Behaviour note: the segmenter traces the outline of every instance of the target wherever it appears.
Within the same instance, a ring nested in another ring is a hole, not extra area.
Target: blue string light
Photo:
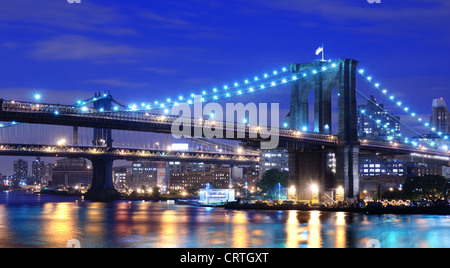
[[[423,119],[419,117],[417,117],[417,113],[413,111],[409,111],[411,110],[409,107],[405,106],[404,102],[400,101],[397,101],[395,96],[390,94],[389,99],[390,100],[399,107],[410,116],[419,122],[422,123]],[[361,76],[366,78],[367,81],[373,85],[376,89],[380,90],[380,88],[381,84],[378,82],[374,82],[372,76],[366,76],[365,73],[366,73],[364,69],[360,69],[358,72]],[[423,123],[423,125],[436,135],[435,130],[433,132],[433,129],[431,128],[429,123]],[[385,95],[388,95],[389,90],[385,88],[380,91]]]

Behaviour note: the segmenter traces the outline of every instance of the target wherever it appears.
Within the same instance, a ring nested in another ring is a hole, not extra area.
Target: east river
[[[111,248],[133,248],[137,247],[156,248],[347,248],[371,247],[394,248],[450,248],[450,216],[416,215],[370,215],[340,212],[300,211],[246,211],[228,210],[221,208],[207,208],[179,205],[169,202],[118,201],[110,203],[100,203],[85,201],[79,197],[66,197],[46,195],[36,195],[23,192],[0,192],[0,248],[30,248],[38,247],[49,248],[65,248],[69,241],[77,241],[78,246],[85,248]]]

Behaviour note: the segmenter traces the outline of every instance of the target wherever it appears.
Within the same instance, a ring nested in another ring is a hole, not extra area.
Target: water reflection
[[[73,212],[77,211],[77,207],[70,203],[48,203],[44,205],[40,214],[41,217],[40,222],[43,222],[42,227],[39,231],[39,237],[43,238],[43,243],[51,246],[52,247],[58,247],[66,244],[68,240],[75,239],[78,235],[78,218],[74,216],[77,214]]]
[[[307,247],[311,248],[330,247],[336,248],[355,247],[366,247],[368,240],[378,239],[382,247],[450,247],[450,216],[396,215],[374,215],[354,214],[341,212],[333,213],[314,211],[241,211],[183,206],[168,203],[136,202],[93,203],[80,200],[52,200],[47,197],[35,198],[28,196],[17,202],[0,204],[0,247],[65,247],[68,240],[78,239],[83,247],[175,247],[200,248],[215,247],[250,248],[259,247],[272,248],[283,247],[292,248]],[[15,197],[8,196],[10,202]]]
[[[7,247],[10,242],[14,241],[12,238],[14,235],[12,231],[9,227],[10,225],[8,221],[8,213],[6,205],[0,204],[0,247]]]

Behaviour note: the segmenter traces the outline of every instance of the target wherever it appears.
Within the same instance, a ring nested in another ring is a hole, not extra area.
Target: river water
[[[78,197],[63,197],[47,195],[36,195],[23,192],[0,192],[0,247],[50,247],[55,248],[66,247],[69,240],[78,241],[81,247],[110,247],[191,248],[331,248],[379,246],[383,248],[450,248],[450,216],[416,215],[369,215],[339,212],[299,211],[237,211],[220,208],[206,208],[177,205],[170,202],[138,202],[120,201],[109,203],[100,203],[85,201]]]

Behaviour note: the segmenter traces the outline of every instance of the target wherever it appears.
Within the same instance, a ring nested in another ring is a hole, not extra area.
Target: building
[[[119,191],[124,191],[128,188],[131,183],[132,179],[132,167],[130,166],[125,166],[121,167],[114,167],[113,170],[113,180],[115,188]]]
[[[205,188],[200,190],[199,198],[199,202],[206,205],[214,205],[225,204],[229,202],[234,202],[236,201],[235,196],[236,196],[235,191],[234,189],[211,189],[208,187]]]
[[[368,177],[363,178],[360,182],[360,190],[361,188],[360,197],[362,199],[366,199],[371,200],[376,199],[380,199],[383,194],[388,191],[392,191],[396,190],[401,191],[405,182],[406,177],[395,177],[383,175],[378,176]]]
[[[434,132],[441,133],[450,133],[450,124],[449,122],[450,118],[447,106],[443,98],[437,98],[439,99],[434,99],[432,103],[432,115],[430,118],[430,125]]]
[[[2,184],[3,187],[8,187],[12,186],[13,180],[13,176],[0,175],[0,180]]]
[[[55,165],[50,163],[46,165],[45,164],[42,173],[42,184],[46,185],[47,184],[52,181],[52,170]]]
[[[247,168],[246,169],[246,175],[248,184],[247,186],[249,190],[251,193],[257,190],[256,184],[260,179],[260,168],[259,164],[255,164]]]
[[[132,165],[131,176],[131,180],[128,184],[129,188],[136,189],[144,187],[147,188],[151,188],[158,187],[164,190],[167,186],[166,177],[166,162],[158,162],[146,160],[135,160]]]
[[[199,162],[197,163],[169,162],[168,168],[169,170],[169,188],[179,190],[191,188],[198,189],[206,187],[209,183],[214,188],[230,188],[231,168],[213,164],[207,164]]]
[[[24,185],[27,183],[28,177],[28,162],[23,160],[24,159],[20,159],[14,162],[13,185],[15,186]]]
[[[42,162],[38,156],[37,159],[31,162],[32,164],[32,168],[31,179],[28,184],[39,184],[43,182],[43,180],[45,169],[45,164],[43,160]]]
[[[76,187],[88,189],[92,182],[93,174],[92,170],[85,159],[77,158],[67,158],[65,159],[57,160],[57,163],[53,166],[52,173],[52,178],[51,185],[55,187]]]
[[[431,165],[421,165],[419,166],[415,166],[413,169],[413,175],[416,176],[435,175],[437,175],[445,177],[450,180],[450,167],[445,166]]]
[[[235,166],[231,168],[231,172],[230,185],[235,185],[239,184],[243,185],[247,183],[247,177],[245,174],[245,169],[241,167]]]
[[[384,110],[384,105],[376,103],[374,96],[370,96],[370,99],[368,100],[366,105],[358,105],[358,135],[363,138],[374,140],[400,140],[400,134],[400,117],[396,116],[391,116],[388,112]]]
[[[267,171],[273,169],[277,169],[280,171],[289,171],[289,155],[286,150],[282,149],[275,149],[273,150],[261,150],[260,153],[259,174],[260,178]]]
[[[361,156],[359,163],[360,168],[359,171],[359,177],[388,176],[392,178],[397,177],[402,177],[408,175],[407,163],[406,161],[394,159],[386,159],[380,158],[376,156]]]

